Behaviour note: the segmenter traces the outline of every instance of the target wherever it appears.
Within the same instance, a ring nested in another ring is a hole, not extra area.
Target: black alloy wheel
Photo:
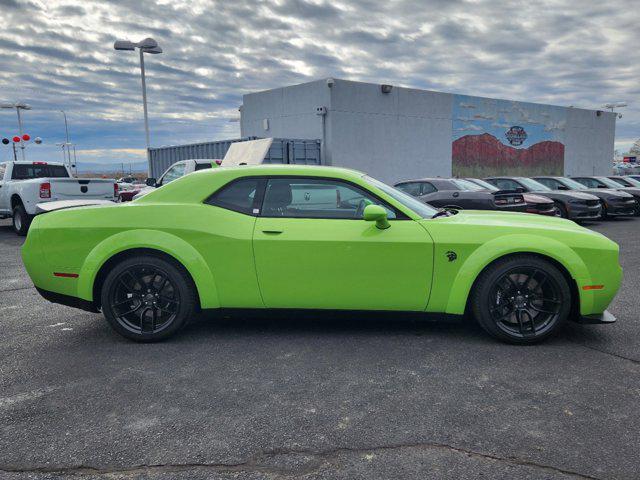
[[[474,314],[483,328],[494,337],[511,343],[524,344],[536,343],[555,333],[568,317],[571,304],[571,294],[567,281],[559,270],[550,262],[534,256],[521,255],[507,258],[495,263],[482,273],[477,283],[472,296]]]
[[[143,256],[128,259],[117,265],[109,274],[105,280],[101,296],[103,313],[111,325],[121,335],[134,340],[147,342],[161,340],[172,335],[185,325],[194,312],[196,303],[195,288],[186,271],[180,266],[155,256]]]

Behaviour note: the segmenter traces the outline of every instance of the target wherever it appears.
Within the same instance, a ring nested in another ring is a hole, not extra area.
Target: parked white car
[[[143,188],[133,196],[133,200],[137,199],[166,184],[176,179],[199,170],[211,168],[219,166],[220,160],[214,159],[190,159],[177,162],[169,167],[157,181],[154,177],[147,178],[146,183],[147,186]]]
[[[73,178],[68,168],[63,163],[33,162],[18,161],[0,163],[0,218],[12,217],[14,231],[19,235],[26,235],[30,222],[38,212],[37,205],[46,202],[69,200],[109,200],[114,201],[117,197],[117,185],[114,179],[84,178]]]

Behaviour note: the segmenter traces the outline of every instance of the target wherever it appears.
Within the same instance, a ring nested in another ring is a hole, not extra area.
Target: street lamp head
[[[152,49],[158,47],[158,43],[152,38],[145,38],[145,39],[139,42],[136,46],[143,49]]]
[[[31,106],[25,103],[21,102],[10,103],[8,102],[2,102],[4,103],[0,103],[0,108],[12,109],[15,108],[25,110],[31,110],[32,108]]]
[[[158,54],[163,53],[163,51],[161,47],[157,46],[156,47],[150,48],[142,48],[143,53]]]
[[[117,50],[123,50],[134,51],[137,45],[137,44],[127,40],[119,40],[114,42],[114,49]]]

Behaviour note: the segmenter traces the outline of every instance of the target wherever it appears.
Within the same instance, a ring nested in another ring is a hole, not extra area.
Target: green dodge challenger
[[[42,214],[34,219],[22,251],[25,266],[39,292],[50,301],[102,313],[117,332],[137,341],[157,341],[177,333],[197,311],[212,309],[308,309],[424,312],[438,317],[471,314],[490,335],[504,341],[527,345],[548,338],[569,319],[585,323],[609,323],[616,320],[606,309],[620,286],[622,271],[618,261],[619,246],[607,238],[567,220],[517,213],[437,210],[396,189],[356,171],[329,167],[266,165],[210,169],[185,176],[129,204],[73,208]]]

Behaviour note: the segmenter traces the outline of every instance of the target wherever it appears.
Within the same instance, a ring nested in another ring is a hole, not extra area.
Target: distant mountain
[[[452,144],[452,158],[454,165],[467,166],[480,165],[484,167],[509,169],[514,168],[523,168],[543,166],[555,171],[558,167],[562,171],[564,163],[564,145],[557,141],[545,141],[539,142],[526,148],[517,148],[504,144],[491,134],[485,133],[478,135],[466,135],[455,140]]]
[[[119,163],[97,163],[79,161],[77,164],[77,169],[78,173],[106,173],[121,172],[123,166]],[[147,161],[142,161],[140,162],[134,162],[130,164],[125,162],[124,165],[124,169],[125,173],[129,173],[130,167],[132,173],[147,172]]]

